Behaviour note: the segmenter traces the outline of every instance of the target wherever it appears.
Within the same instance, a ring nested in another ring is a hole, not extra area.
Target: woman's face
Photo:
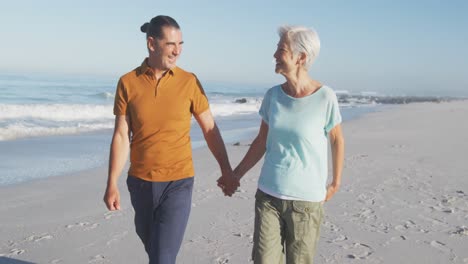
[[[289,44],[289,40],[285,37],[282,37],[278,43],[276,52],[274,53],[274,57],[276,61],[275,70],[276,73],[284,75],[298,68],[297,60],[296,56],[294,56]]]

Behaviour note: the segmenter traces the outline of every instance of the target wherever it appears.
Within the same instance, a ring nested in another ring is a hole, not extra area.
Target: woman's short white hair
[[[298,55],[300,53],[306,53],[307,57],[304,67],[307,69],[309,68],[318,56],[320,51],[320,40],[317,33],[314,29],[307,28],[302,26],[292,26],[286,25],[278,28],[278,33],[281,38],[285,37],[289,40],[290,46],[294,55]]]

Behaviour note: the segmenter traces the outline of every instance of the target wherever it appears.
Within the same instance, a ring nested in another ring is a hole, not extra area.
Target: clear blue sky
[[[361,1],[273,1],[236,0],[232,1],[166,1],[52,0],[46,1],[27,0],[23,1],[1,1],[0,6],[0,73],[36,73],[94,75],[117,77],[139,65],[146,55],[145,36],[139,30],[140,26],[158,14],[170,15],[178,21],[182,29],[185,45],[178,65],[197,74],[201,80],[270,85],[282,81],[282,77],[274,74],[273,54],[278,40],[276,29],[281,24],[295,24],[313,27],[318,31],[322,44],[321,54],[310,70],[312,76],[337,90],[366,91],[405,94],[426,93],[433,94],[460,93],[468,95],[468,1],[459,0],[447,1],[381,1],[377,0]]]

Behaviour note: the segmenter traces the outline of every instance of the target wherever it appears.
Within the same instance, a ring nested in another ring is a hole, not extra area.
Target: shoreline
[[[22,138],[10,141],[0,141],[0,148],[12,151],[0,153],[0,165],[3,169],[0,173],[0,187],[25,183],[39,179],[54,177],[60,177],[78,173],[91,169],[107,166],[109,148],[113,130],[105,129],[106,130],[67,135],[52,135],[41,137]],[[252,139],[256,136],[261,117],[257,114],[247,114],[233,117],[217,117],[216,121],[226,144],[233,144],[237,142]],[[350,108],[346,108],[342,111],[344,122],[360,118],[368,113],[385,111],[394,107],[390,105],[379,105]],[[190,135],[192,139],[192,150],[207,147],[201,132],[194,120]]]
[[[468,255],[464,247],[468,234],[468,180],[464,175],[464,152],[468,147],[467,124],[462,122],[468,113],[468,101],[456,101],[445,103],[415,103],[371,113],[344,123],[346,150],[342,187],[333,199],[325,205],[325,215],[316,256],[317,263],[390,263],[468,263]],[[20,184],[0,187],[0,220],[2,227],[0,245],[0,263],[146,263],[143,247],[134,231],[133,214],[125,184],[125,173],[118,179],[122,200],[122,211],[108,212],[102,200],[108,169],[104,166],[63,176],[51,177]],[[194,151],[195,181],[190,219],[177,263],[249,263],[253,226],[253,206],[258,174],[261,167],[262,160],[243,178],[239,191],[231,198],[224,197],[215,183],[220,174],[217,164],[206,147]],[[239,146],[227,144],[230,160],[234,167],[247,151],[249,140],[241,140]]]

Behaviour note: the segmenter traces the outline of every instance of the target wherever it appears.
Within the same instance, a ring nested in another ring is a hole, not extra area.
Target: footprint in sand
[[[45,233],[46,234],[36,235],[32,235],[19,242],[11,242],[9,246],[11,247],[15,247],[16,248],[13,248],[7,253],[0,254],[0,257],[10,257],[20,255],[26,252],[24,251],[26,250],[17,248],[14,246],[17,246],[26,242],[39,242],[43,240],[48,240],[53,238],[53,236],[49,234]]]
[[[237,233],[235,233],[232,235],[240,238],[245,238],[249,239],[250,242],[253,242],[253,235],[251,234]]]
[[[350,161],[363,159],[368,157],[368,155],[366,154],[359,154],[357,155],[353,155],[346,158],[346,159]]]
[[[106,259],[104,255],[99,255],[101,254],[97,255],[96,255],[89,260],[88,263],[93,264],[110,263],[110,261]]]
[[[229,255],[227,254],[224,256],[222,256],[215,259],[215,263],[218,264],[225,264],[229,263]]]
[[[375,203],[375,199],[373,194],[372,193],[369,195],[367,195],[363,193],[358,196],[358,201],[367,205],[374,205]]]
[[[65,227],[68,229],[80,227],[84,229],[83,230],[87,231],[90,230],[97,228],[99,225],[98,223],[80,222],[79,223],[66,225]]]
[[[128,231],[124,231],[124,232],[117,234],[113,235],[111,239],[106,243],[107,246],[111,245],[113,243],[118,242],[124,238],[126,235],[127,237]]]
[[[456,200],[457,202],[457,198],[455,197],[450,196],[446,195],[441,201],[442,204],[448,205],[453,204]]]
[[[362,208],[360,212],[359,213],[354,215],[356,217],[363,220],[364,221],[366,221],[370,219],[374,220],[378,218],[377,217],[375,214],[375,211],[370,208]]]
[[[448,225],[449,224],[445,222],[436,218],[428,217],[424,215],[418,215],[418,217],[422,219],[431,223],[433,227],[436,226],[440,226],[447,227]]]
[[[112,219],[110,218],[121,216],[123,215],[121,211],[120,210],[118,211],[109,211],[104,214],[104,218],[107,220]]]
[[[330,229],[331,232],[340,232],[341,230],[341,228],[334,224],[328,221],[326,221],[323,224],[326,228]]]
[[[353,259],[366,259],[371,255],[374,253],[373,249],[368,245],[360,243],[356,243],[351,246],[345,246],[344,249],[352,251],[353,253],[347,255],[348,258]]]
[[[11,249],[8,253],[4,254],[0,254],[0,257],[11,257],[23,254],[26,251],[22,249],[13,248],[15,249]]]
[[[335,243],[342,242],[348,240],[347,236],[340,234],[339,236],[331,240],[331,242]]]
[[[440,212],[447,213],[451,214],[456,212],[455,208],[453,206],[457,199],[456,197],[445,197],[447,198],[443,198],[437,205],[430,205],[429,208],[434,211]]]
[[[410,238],[408,236],[400,235],[402,236],[395,237],[391,237],[390,240],[388,240],[382,244],[380,244],[384,247],[388,246],[394,242],[396,241],[407,240]]]
[[[411,220],[407,220],[403,225],[398,225],[394,227],[395,230],[400,231],[405,231],[411,229],[417,229],[418,227],[415,222]]]
[[[34,242],[38,242],[42,240],[48,240],[53,238],[53,236],[49,234],[45,233],[47,234],[38,235],[40,236],[33,235],[26,238],[25,241],[32,242],[32,241]]]
[[[455,231],[450,232],[450,234],[454,235],[467,236],[468,236],[468,227],[462,226],[458,227],[457,227]]]
[[[193,200],[197,201],[197,203],[194,203],[194,207],[196,206],[212,199],[215,198],[215,199],[219,197],[224,196],[219,188],[218,189],[214,188],[209,188],[205,189],[200,189],[196,190],[194,196]]]
[[[445,253],[451,253],[452,251],[451,249],[446,246],[447,245],[439,241],[431,241],[429,244],[433,247]]]
[[[85,231],[91,230],[96,228],[100,225],[98,223],[94,223],[90,225],[89,225],[84,228]]]

